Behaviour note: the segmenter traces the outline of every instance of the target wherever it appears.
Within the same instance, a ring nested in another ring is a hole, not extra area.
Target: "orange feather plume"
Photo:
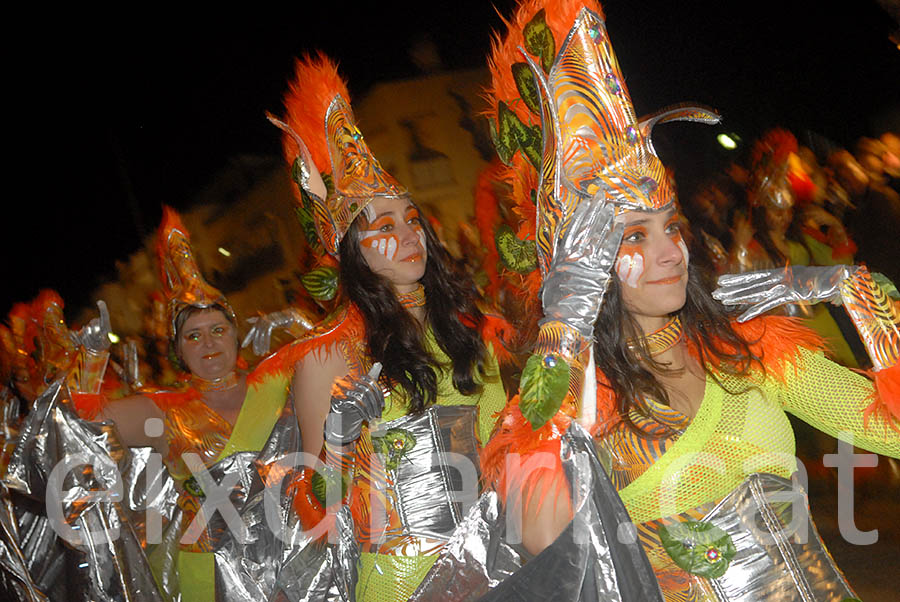
[[[511,71],[513,64],[525,62],[520,48],[525,48],[524,29],[540,10],[545,10],[545,22],[552,32],[557,50],[564,41],[581,9],[585,7],[595,12],[603,18],[603,12],[600,4],[594,0],[526,0],[520,3],[514,16],[509,20],[503,19],[507,32],[505,37],[495,36],[488,62],[492,83],[485,93],[490,107],[486,116],[496,120],[498,102],[502,101],[508,105],[524,123],[529,125],[540,123],[540,117],[532,113],[520,99],[518,90]]]
[[[159,279],[162,284],[166,298],[168,298],[171,290],[168,276],[165,271],[166,259],[168,253],[167,242],[169,237],[168,234],[174,230],[178,230],[188,236],[188,232],[179,213],[171,207],[167,205],[163,205],[162,209],[163,213],[161,222],[159,228],[159,234],[156,239],[156,253],[158,261]]]
[[[284,97],[285,112],[284,120],[296,134],[302,138],[308,149],[318,171],[322,174],[330,174],[332,170],[330,157],[326,140],[325,117],[328,107],[338,93],[349,105],[350,97],[346,82],[337,72],[337,65],[329,58],[323,54],[296,59],[294,77],[289,83],[289,88]],[[282,136],[283,153],[288,164],[292,164],[299,153],[296,141],[285,132]]]

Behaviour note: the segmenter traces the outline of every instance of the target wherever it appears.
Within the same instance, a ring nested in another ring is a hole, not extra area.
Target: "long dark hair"
[[[629,427],[643,434],[648,434],[636,426],[630,415],[632,409],[647,410],[646,399],[669,405],[669,397],[655,373],[673,372],[668,365],[654,360],[643,342],[642,330],[623,302],[620,285],[617,278],[613,276],[595,327],[595,359],[597,366],[604,374],[615,397],[618,417]],[[754,355],[748,342],[737,333],[731,325],[737,313],[728,310],[710,295],[713,285],[712,271],[692,262],[700,254],[692,254],[692,261],[688,268],[688,277],[685,306],[671,315],[679,314],[685,337],[700,354],[699,360],[707,374],[721,384],[716,373],[707,368],[710,360],[724,373],[746,376],[752,365],[760,365],[760,358]],[[629,339],[642,341],[636,349],[638,362],[626,344]]]
[[[425,350],[423,329],[413,316],[401,306],[390,282],[370,269],[361,252],[358,241],[358,220],[355,220],[340,243],[340,279],[342,292],[361,312],[366,328],[366,340],[371,359],[382,363],[382,377],[401,386],[407,394],[410,411],[414,413],[422,411],[437,399],[436,360]],[[477,329],[485,319],[475,304],[475,288],[469,276],[457,269],[424,216],[420,222],[425,233],[427,249],[426,269],[422,281],[426,296],[426,323],[431,326],[436,341],[452,362],[454,387],[463,394],[472,394],[481,389],[475,379],[476,370],[481,370],[485,354],[485,346]]]

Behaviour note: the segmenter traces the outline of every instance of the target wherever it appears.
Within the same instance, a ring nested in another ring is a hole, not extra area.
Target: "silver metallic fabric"
[[[127,449],[119,445],[110,424],[83,422],[62,401],[61,380],[50,387],[24,422],[5,482],[19,501],[14,506],[15,524],[10,526],[4,519],[8,511],[0,516],[0,584],[13,583],[18,600],[71,600],[182,601],[174,568],[182,526],[183,511],[176,506],[177,491],[158,455],[148,448]],[[207,469],[216,484],[233,475],[237,477],[227,496],[245,528],[246,537],[239,541],[218,511],[208,520],[214,548],[217,599],[232,602],[267,600],[272,594],[282,564],[294,542],[289,528],[293,515],[286,490],[293,459],[287,456],[299,449],[299,427],[288,403],[261,452],[236,452]],[[61,482],[61,495],[53,495],[52,470],[62,461],[82,455],[94,462],[88,470],[76,464]],[[62,507],[62,525],[74,529],[75,543],[66,543],[46,513],[55,499]],[[118,485],[119,493],[113,497],[97,495]],[[161,533],[160,543],[147,541],[151,532]],[[161,568],[158,584],[151,571],[151,560],[154,567]],[[19,566],[24,563],[28,575],[22,575]]]
[[[36,584],[53,600],[116,601],[161,601],[140,542],[131,525],[131,511],[121,502],[122,476],[131,455],[118,442],[108,426],[81,421],[63,402],[62,381],[56,381],[39,397],[21,430],[19,443],[13,453],[5,483],[15,494],[27,496],[39,502],[34,512],[23,512],[18,516],[19,547]]]
[[[326,418],[324,430],[324,440],[332,444],[340,446],[347,445],[357,440],[361,433],[363,423],[378,420],[381,416],[384,408],[385,398],[377,380],[381,370],[381,364],[376,362],[368,374],[357,379],[347,378],[336,381],[330,403],[330,411]]]
[[[394,471],[392,483],[387,484],[387,489],[392,491],[404,530],[409,535],[445,540],[450,536],[463,517],[468,506],[476,501],[478,494],[479,465],[476,435],[477,406],[431,406],[422,414],[405,416],[381,425],[372,435],[373,439],[393,429],[401,429],[415,438],[415,446],[405,453]],[[465,500],[465,494],[470,494],[470,498]]]
[[[286,308],[286,309],[247,319],[252,326],[242,342],[241,347],[251,346],[253,353],[259,356],[267,355],[270,349],[272,332],[276,329],[290,329],[298,325],[304,331],[313,329],[313,324],[297,308]]]
[[[594,325],[608,285],[610,274],[624,230],[624,223],[615,219],[615,207],[609,203],[603,204],[598,198],[580,203],[574,210],[570,224],[556,243],[548,270],[544,277],[541,294],[544,316],[540,323],[561,321],[575,329],[588,341],[592,338]]]
[[[111,327],[109,313],[106,304],[102,299],[97,302],[100,317],[92,319],[89,323],[78,331],[70,334],[71,339],[76,346],[82,346],[89,351],[94,352],[98,352],[108,350],[111,344],[109,337],[111,331]]]
[[[725,305],[751,305],[739,318],[740,322],[746,321],[782,305],[792,303],[811,304],[823,301],[833,301],[840,298],[840,284],[858,269],[856,266],[836,265],[837,266],[789,266],[785,268],[723,275],[718,278],[718,288],[712,293],[713,297]]]
[[[814,602],[838,602],[856,596],[838,569],[823,543],[810,517],[808,502],[805,492],[788,480],[771,474],[754,474],[749,477],[702,519],[729,533],[738,552],[721,578],[708,580],[720,602],[783,601]]]
[[[561,458],[570,483],[576,517],[554,543],[538,555],[526,560],[528,554],[519,546],[514,526],[507,527],[507,518],[494,491],[484,493],[462,522],[415,594],[412,600],[565,600],[653,601],[662,599],[654,574],[644,553],[636,539],[629,537],[629,517],[616,492],[602,468],[590,435],[575,422],[562,439]]]

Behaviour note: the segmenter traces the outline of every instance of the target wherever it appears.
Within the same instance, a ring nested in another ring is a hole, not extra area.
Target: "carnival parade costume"
[[[411,597],[464,514],[463,504],[453,497],[460,484],[447,463],[434,459],[459,454],[477,468],[479,443],[487,441],[494,424],[494,417],[507,401],[491,346],[477,381],[481,390],[471,395],[461,394],[453,385],[451,361],[438,344],[429,326],[425,328],[425,349],[438,364],[436,401],[420,414],[410,414],[404,389],[398,385],[376,384],[386,391],[382,417],[362,428],[349,454],[326,443],[321,455],[325,465],[318,473],[309,468],[295,480],[295,508],[305,528],[312,532],[316,526],[339,532],[337,544],[310,540],[304,549],[294,551],[278,583],[288,599],[319,599],[332,596],[363,600],[397,600]],[[324,57],[298,61],[295,79],[285,99],[286,119],[269,118],[282,129],[285,154],[298,187],[301,217],[307,216],[307,227],[316,233],[320,248],[336,259],[339,243],[356,217],[377,197],[408,198],[407,190],[380,166],[363,139],[353,116],[346,87],[332,63]],[[282,351],[297,360],[332,349],[340,353],[349,368],[347,379],[359,379],[371,371],[372,361],[368,355],[364,322],[358,309],[350,302],[340,306],[334,316]],[[337,500],[328,497],[328,489],[316,485],[324,472],[326,481],[345,483]],[[399,301],[405,306],[425,305],[427,292],[420,285],[419,292]],[[467,486],[477,488],[477,476],[473,473]]]
[[[34,498],[62,501],[62,531],[76,534],[67,542],[65,563],[69,579],[43,584],[55,599],[128,600],[260,600],[270,596],[289,537],[277,537],[290,529],[286,506],[271,521],[263,509],[266,494],[287,503],[279,488],[287,486],[285,456],[298,449],[299,435],[291,404],[286,403],[292,366],[276,353],[262,361],[246,376],[247,392],[234,427],[204,403],[200,383],[177,391],[143,389],[133,392],[150,400],[165,416],[158,428],[168,447],[163,459],[150,448],[126,448],[119,442],[113,422],[87,422],[102,418],[104,409],[118,402],[101,388],[108,352],[109,320],[103,305],[100,317],[85,328],[78,361],[41,396],[24,424],[5,481],[12,489]],[[174,336],[175,317],[186,307],[221,307],[234,316],[222,294],[204,281],[195,263],[187,232],[176,213],[166,207],[157,246],[169,314],[170,336]],[[229,521],[205,508],[204,481],[212,486],[219,485],[247,530],[236,535]],[[62,498],[49,496],[48,477],[55,465],[88,457],[94,470],[71,474],[62,482]],[[28,550],[56,547],[61,540],[49,528],[39,542],[23,533],[23,543],[33,542]],[[103,492],[119,485],[126,496],[114,504]],[[48,438],[56,442],[52,447],[40,443]],[[185,464],[190,455],[198,465]],[[78,536],[90,532],[90,540]]]
[[[693,420],[650,399],[630,416],[636,431],[616,411],[616,396],[600,371],[584,385],[589,394],[546,394],[552,387],[552,370],[560,364],[551,345],[523,374],[520,395],[512,400],[501,417],[501,425],[485,452],[484,473],[500,493],[544,487],[541,495],[548,498],[570,472],[562,460],[544,473],[521,471],[503,462],[510,452],[536,456],[545,451],[559,457],[581,422],[591,429],[599,455],[637,528],[636,536],[647,553],[666,600],[840,600],[854,596],[817,536],[806,511],[805,496],[787,480],[795,470],[793,434],[784,412],[791,412],[827,432],[844,437],[848,431],[855,445],[895,457],[900,453],[897,369],[899,343],[897,310],[861,267],[844,266],[758,272],[721,278],[717,298],[730,305],[757,304],[735,327],[760,359],[747,377],[732,377],[736,367],[707,364],[710,373],[701,407]],[[526,222],[519,235],[534,237],[540,259],[554,244],[553,228],[566,220],[547,218],[543,203],[547,180],[558,177],[566,194],[599,192],[610,201],[633,211],[657,211],[674,206],[675,198],[647,137],[654,118],[637,124],[618,67],[593,72],[585,66],[591,39],[602,56],[613,56],[596,4],[586,3],[557,58],[537,77],[543,118],[544,156],[540,163],[533,147],[536,133],[528,118],[537,105],[512,64],[515,85],[494,82],[494,97],[498,99],[494,132],[513,165],[508,177],[522,214],[528,216],[531,191],[537,191],[536,225]],[[755,316],[782,303],[809,302],[843,299],[871,353],[876,384],[821,357],[821,339],[789,318]],[[683,340],[681,323],[674,318],[664,330],[647,337],[648,348],[672,346]],[[526,42],[543,39],[554,15],[548,6],[542,22],[528,14]],[[570,368],[591,364],[563,355],[570,367],[561,383],[577,381]],[[712,122],[712,116],[685,108],[677,116]],[[547,158],[547,129],[557,134],[556,156]],[[601,299],[605,288],[579,284],[580,291]],[[495,73],[511,66],[501,58],[492,60]],[[534,62],[554,55],[537,51],[529,47]],[[698,359],[710,354],[688,347]],[[590,89],[580,95],[575,92],[581,84]],[[546,310],[548,291],[545,283],[543,298]],[[794,537],[801,530],[808,538]]]

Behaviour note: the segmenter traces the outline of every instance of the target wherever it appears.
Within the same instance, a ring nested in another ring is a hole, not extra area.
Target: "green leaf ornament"
[[[541,116],[540,98],[537,84],[531,70],[525,62],[517,62],[510,68],[519,93],[526,106],[535,114]]]
[[[320,266],[301,276],[301,283],[310,295],[315,299],[319,301],[330,301],[335,297],[338,287],[338,270],[329,266]]]
[[[562,357],[554,354],[532,354],[527,361],[520,382],[520,409],[524,417],[531,423],[533,430],[537,430],[549,421],[559,410],[563,400],[568,391],[570,367]]]
[[[538,12],[526,26],[523,31],[525,44],[526,49],[533,55],[539,57],[543,68],[545,72],[549,73],[556,53],[555,44],[552,32],[545,22],[545,12],[543,9]]]
[[[416,437],[408,430],[397,428],[391,428],[383,436],[371,436],[374,451],[385,458],[385,468],[390,471],[396,470],[404,456],[416,445]]]
[[[678,567],[692,574],[711,579],[718,578],[724,575],[736,553],[736,549],[729,534],[711,523],[690,520],[659,527],[659,535],[663,547]]]
[[[324,465],[314,472],[311,478],[311,491],[318,501],[324,506],[326,503],[328,490],[340,484],[340,499],[343,500],[346,496],[348,485],[348,478],[332,466]]]
[[[506,268],[518,273],[527,274],[534,270],[537,266],[536,243],[532,240],[520,240],[508,224],[500,224],[495,233],[495,243],[501,260]]]

